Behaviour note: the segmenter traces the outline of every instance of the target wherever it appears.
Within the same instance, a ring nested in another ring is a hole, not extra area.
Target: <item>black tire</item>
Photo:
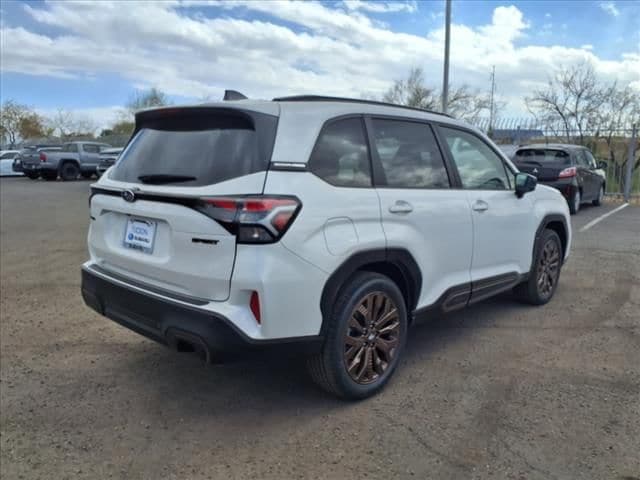
[[[57,172],[43,172],[41,177],[47,181],[53,181],[57,180],[58,175]]]
[[[66,161],[68,162],[63,163],[60,169],[60,176],[63,181],[69,181],[76,180],[80,174],[80,170],[78,166],[73,162]]]
[[[93,174],[92,172],[81,172],[81,174],[82,178],[87,179],[88,179],[92,178]]]
[[[592,204],[595,206],[601,206],[604,195],[604,191],[605,187],[603,182],[600,187],[597,198],[593,200]]]
[[[389,380],[398,364],[404,350],[407,336],[408,317],[403,296],[397,285],[386,276],[370,272],[358,272],[347,281],[341,290],[327,321],[328,325],[325,341],[321,352],[309,358],[308,367],[312,378],[323,389],[339,397],[347,399],[362,399],[373,395],[382,389]],[[347,361],[357,366],[348,370]],[[363,312],[372,311],[370,317]],[[357,382],[356,376],[362,380]]]
[[[561,241],[557,233],[553,230],[545,229],[535,247],[533,265],[526,282],[520,284],[514,288],[514,292],[519,300],[534,305],[543,305],[550,301],[554,294],[558,284],[560,276],[563,258],[563,253]]]
[[[569,206],[570,214],[573,215],[577,214],[580,209],[581,201],[581,197],[582,197],[580,192],[577,188],[573,194],[571,198],[568,202]]]
[[[24,175],[30,179],[33,180],[37,180],[40,176],[41,175],[37,172],[25,172]]]

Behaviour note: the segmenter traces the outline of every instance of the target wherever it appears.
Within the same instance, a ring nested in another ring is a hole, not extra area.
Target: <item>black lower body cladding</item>
[[[156,297],[108,280],[83,267],[81,291],[85,303],[94,310],[119,324],[148,338],[182,352],[192,352],[200,354],[209,363],[215,363],[242,358],[254,353],[271,350],[287,354],[310,353],[318,351],[321,346],[321,337],[290,338],[266,341],[256,341],[246,336],[221,315]]]

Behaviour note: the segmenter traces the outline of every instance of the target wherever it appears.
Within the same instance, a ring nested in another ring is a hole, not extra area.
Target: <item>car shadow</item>
[[[145,397],[156,397],[155,401],[162,405],[163,410],[179,409],[186,416],[213,415],[223,411],[225,416],[245,415],[247,411],[262,411],[268,408],[272,413],[305,412],[313,411],[321,415],[349,407],[355,403],[338,399],[322,391],[311,381],[305,367],[305,358],[298,356],[279,357],[273,354],[257,355],[248,360],[218,365],[206,365],[193,355],[181,354],[145,341],[143,348],[123,358],[118,370],[123,375],[122,382],[130,384],[136,390],[144,389]],[[522,308],[509,293],[481,303],[471,308],[447,314],[436,314],[412,327],[403,363],[428,360],[429,354],[445,350],[449,343],[463,341],[465,336],[474,330],[489,326]],[[384,390],[379,396],[364,401],[375,401],[386,394]],[[137,383],[142,376],[145,380],[143,386]],[[402,376],[402,366],[395,375]]]

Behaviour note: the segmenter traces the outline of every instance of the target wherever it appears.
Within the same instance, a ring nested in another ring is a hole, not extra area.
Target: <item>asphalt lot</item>
[[[299,360],[269,360],[218,366],[204,366],[195,358],[174,353],[99,316],[83,305],[79,292],[80,264],[86,259],[87,199],[90,182],[35,182],[21,178],[0,180],[0,476],[4,479],[118,478],[122,479],[361,478],[632,479],[640,476],[640,206],[630,206],[581,233],[577,229],[615,206],[585,207],[573,220],[574,246],[554,301],[542,308],[521,306],[507,294],[473,308],[435,319],[412,330],[406,359],[385,391],[376,397],[356,404],[338,401],[313,386]]]

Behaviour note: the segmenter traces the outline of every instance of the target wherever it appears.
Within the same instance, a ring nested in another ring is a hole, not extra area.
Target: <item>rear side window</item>
[[[515,162],[523,162],[536,163],[542,165],[548,164],[559,165],[570,165],[571,161],[568,153],[564,151],[552,149],[522,149],[517,151],[515,158]]]
[[[459,173],[463,188],[468,189],[493,190],[507,190],[511,188],[509,177],[502,159],[480,138],[468,132],[453,128],[439,127],[450,151]]]
[[[446,169],[434,135],[429,125],[413,122],[394,120],[372,119],[375,148],[381,163],[386,180],[386,186],[398,188],[448,188],[450,184]]]
[[[589,166],[594,169],[597,168],[597,163],[593,155],[589,150],[585,150],[584,152],[588,162]]]
[[[167,116],[142,120],[135,135],[124,151],[110,177],[115,180],[135,183],[178,184],[188,186],[210,185],[261,171],[266,171],[270,160],[277,127],[277,117],[253,112],[217,112],[205,111],[174,114],[169,112]]]
[[[362,118],[348,118],[330,122],[322,129],[309,161],[309,168],[316,175],[332,185],[346,187],[371,187],[370,159],[364,131]]]
[[[98,145],[85,144],[87,145],[83,145],[83,151],[87,153],[97,153],[99,152],[99,148]]]
[[[590,167],[589,161],[586,155],[584,150],[578,150],[576,153],[576,158],[578,165],[586,167]]]
[[[65,144],[64,146],[63,144],[62,151],[64,152],[68,152],[77,153],[78,151],[78,145],[76,144]]]

